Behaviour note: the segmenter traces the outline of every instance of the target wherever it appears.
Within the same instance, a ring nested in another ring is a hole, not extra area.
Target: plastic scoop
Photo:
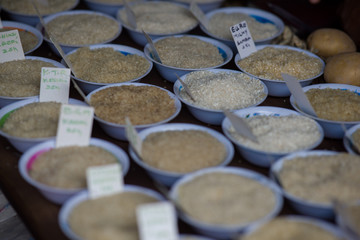
[[[248,125],[242,118],[227,110],[225,110],[224,113],[231,123],[236,131],[238,133],[254,142],[258,143],[258,139],[257,138],[253,133],[251,129]]]

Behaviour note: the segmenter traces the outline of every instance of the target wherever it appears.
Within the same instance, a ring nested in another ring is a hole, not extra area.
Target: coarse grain
[[[360,96],[356,93],[352,91],[344,89],[330,89],[332,88],[317,89],[313,88],[306,91],[306,95],[319,118],[336,121],[360,121]]]
[[[2,131],[12,136],[24,138],[43,138],[56,136],[61,104],[54,102],[34,102],[36,103],[31,103],[17,109],[13,112],[8,117],[1,128]]]
[[[74,146],[55,148],[52,149],[39,155],[33,163],[29,172],[30,177],[36,181],[44,184],[48,186],[65,189],[73,189],[86,188],[86,169],[91,166],[98,166],[117,163],[117,158],[110,152],[100,147],[99,146]]]
[[[140,77],[148,71],[150,64],[145,58],[136,54],[131,54],[125,55],[119,51],[117,51],[112,48],[103,48],[91,49],[87,47],[83,47],[78,49],[75,53],[69,55],[68,57],[76,74],[76,77],[87,81],[99,83],[116,83],[129,81]]]
[[[215,14],[210,17],[208,26],[207,30],[214,35],[227,40],[233,40],[232,33],[231,35],[230,27],[243,21],[246,21],[248,27],[252,37],[254,41],[266,39],[271,37],[275,35],[278,31],[277,27],[273,24],[269,23],[262,23],[258,21],[254,18],[246,14],[238,12],[230,13],[220,12]]]
[[[252,149],[273,153],[285,153],[302,150],[306,149],[315,144],[320,138],[321,134],[315,121],[307,117],[298,115],[276,116],[257,115],[249,118],[244,118],[255,136],[257,137],[258,143],[252,141],[236,132],[232,126],[228,130],[232,137],[234,137],[240,144]]]
[[[208,173],[198,176],[192,180],[181,185],[178,190],[177,197],[177,202],[186,214],[199,221],[210,224],[215,224],[228,226],[239,225],[243,225],[253,221],[259,220],[269,214],[275,208],[275,195],[269,188],[252,179],[231,173],[226,173],[217,172],[213,173]]]
[[[40,60],[30,59],[26,59],[24,60],[19,60],[0,63],[0,96],[13,97],[27,97],[39,95],[40,91],[41,69],[43,67],[57,67],[51,63]]]
[[[199,130],[172,130],[170,131],[162,131],[149,134],[144,140],[142,146],[142,157],[143,161],[151,166],[161,170],[179,173],[186,173],[208,167],[217,165],[224,161],[226,154],[226,149],[224,145],[209,133]]]
[[[348,219],[348,220],[351,224],[351,229],[356,232],[356,234],[360,235],[360,207],[359,200],[356,204],[350,203],[348,204],[346,208],[346,212]]]
[[[71,229],[74,232],[83,239],[92,240],[112,240],[116,239],[127,240],[137,240],[141,238],[138,233],[138,229],[136,217],[136,208],[143,204],[159,202],[158,200],[143,193],[137,192],[131,192],[125,191],[118,194],[94,199],[90,199],[80,203],[71,211],[68,222]]]
[[[155,46],[158,52],[160,57],[163,64],[174,67],[189,69],[197,69],[213,67],[222,64],[224,60],[216,46],[212,44],[199,39],[194,37],[186,36],[180,37],[171,37],[165,38],[155,42]]]
[[[322,62],[317,58],[309,56],[305,53],[294,50],[284,48],[266,47],[253,53],[247,57],[237,62],[237,63],[244,71],[260,78],[274,80],[278,80],[283,81],[281,73],[285,73],[295,77],[299,80],[309,79],[314,77],[321,73],[323,66]]]
[[[143,30],[148,33],[153,34],[171,34],[183,32],[191,29],[195,27],[198,23],[196,19],[192,14],[189,9],[181,5],[169,2],[153,2],[140,2],[131,6],[136,18],[136,30],[141,31]],[[120,14],[121,21],[128,25],[129,25],[125,9],[123,9]]]
[[[94,14],[80,13],[78,14],[73,14],[61,15],[50,21],[46,25],[48,30],[57,42],[61,44],[68,45],[86,45],[103,43],[110,40],[116,36],[120,30],[120,26],[118,22],[114,19],[98,14]]]
[[[360,152],[360,129],[357,129],[351,136],[352,144],[354,144],[356,148],[356,150]]]
[[[38,0],[34,2],[36,2],[39,12],[43,15],[47,15],[63,11],[68,10],[74,6],[76,2],[76,0],[47,0],[45,1],[49,4],[42,4],[43,1]],[[28,0],[1,0],[1,5],[4,9],[18,13],[22,14],[31,15],[35,15],[37,14],[35,9],[33,6],[32,1]]]
[[[127,85],[123,86],[115,86],[98,91],[91,96],[91,104],[95,109],[95,114],[102,119],[108,122],[125,125],[125,117],[128,117],[133,125],[138,125],[149,124],[159,122],[169,118],[176,112],[175,102],[166,91],[154,86],[144,86]]]
[[[189,73],[184,81],[188,87],[195,100],[194,102],[189,95],[184,91],[180,91],[180,96],[188,102],[197,106],[209,109],[220,110],[232,110],[244,108],[254,105],[266,97],[265,90],[263,85],[260,80],[248,76],[248,75],[241,73],[226,73],[222,72],[216,73],[209,71],[196,71]]]
[[[344,201],[356,201],[360,199],[360,193],[359,189],[360,183],[360,177],[359,173],[360,169],[360,157],[345,153],[338,153],[334,155],[326,155],[299,157],[286,161],[284,161],[282,167],[277,175],[280,182],[284,189],[290,194],[296,197],[313,203],[330,205],[333,200]]]
[[[18,30],[21,43],[24,53],[25,53],[31,50],[38,44],[39,40],[36,35],[29,31],[11,27],[5,27],[1,29],[0,28],[0,32],[8,31],[13,30]]]

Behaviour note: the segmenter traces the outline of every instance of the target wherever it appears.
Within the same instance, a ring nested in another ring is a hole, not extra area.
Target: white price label
[[[232,34],[235,44],[239,53],[241,59],[242,59],[257,51],[256,48],[255,44],[253,40],[247,25],[246,21],[243,21],[239,23],[230,27],[230,30]]]
[[[68,103],[69,96],[70,80],[70,69],[66,68],[53,68],[43,67],[41,71],[40,97],[39,102],[52,101],[63,103]]]
[[[1,32],[0,35],[0,63],[5,62],[16,60],[24,60],[25,58],[24,52],[22,47],[20,38],[18,30],[9,30],[11,31]]]

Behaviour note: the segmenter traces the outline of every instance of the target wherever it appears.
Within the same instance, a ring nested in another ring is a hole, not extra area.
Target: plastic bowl
[[[222,130],[226,136],[233,142],[238,150],[245,159],[249,162],[255,165],[262,167],[269,167],[275,162],[282,157],[292,152],[271,152],[263,151],[251,148],[241,143],[237,140],[230,134],[229,130],[232,125],[227,117],[222,121]],[[259,115],[276,116],[299,115],[299,113],[293,110],[277,107],[262,106],[258,107],[254,107],[238,110],[234,112],[238,117],[247,118]],[[324,137],[323,131],[320,125],[315,122],[318,128],[320,135],[319,139],[310,145],[306,148],[297,150],[298,151],[308,150],[316,148],[322,141]]]
[[[293,108],[300,113],[317,121],[322,127],[324,131],[325,137],[336,139],[341,139],[344,137],[346,130],[360,123],[360,121],[344,122],[346,121],[335,121],[323,119],[316,117],[306,113],[300,109],[297,105],[293,96],[290,97],[290,102]],[[303,88],[304,92],[308,91],[308,90],[313,88],[324,89],[328,88],[332,89],[336,89],[349,90],[354,92],[360,95],[360,87],[351,85],[343,84],[337,84],[325,83],[323,84],[316,84],[304,87]]]
[[[174,35],[173,37],[185,37],[183,36],[193,37],[212,44],[217,47],[224,60],[223,63],[216,66],[206,68],[196,69],[192,69],[180,68],[166,65],[158,62],[154,60],[150,52],[150,45],[146,44],[144,51],[145,55],[148,59],[154,63],[157,70],[163,78],[170,82],[174,83],[177,79],[176,75],[181,76],[190,72],[197,70],[205,70],[218,68],[222,67],[228,63],[232,59],[233,55],[232,50],[226,45],[216,40],[206,37],[195,35]],[[154,45],[158,41],[168,37],[161,37],[154,40]]]
[[[148,128],[143,130],[139,133],[139,137],[143,140],[149,135],[153,133],[160,132],[173,131],[190,130],[194,130],[203,131],[210,134],[223,144],[226,149],[227,154],[224,160],[217,166],[224,166],[228,165],[231,161],[234,155],[234,149],[232,143],[228,140],[220,133],[209,128],[193,124],[179,123],[174,123],[170,124],[164,124],[157,126]],[[148,164],[139,158],[130,145],[129,147],[129,153],[132,159],[141,167],[156,181],[162,184],[167,186],[171,186],[174,182],[188,173],[177,173],[158,169]]]
[[[345,148],[347,152],[356,155],[360,155],[359,150],[355,147],[353,143],[352,136],[360,127],[360,124],[357,124],[346,130],[346,131],[343,138],[343,143]]]
[[[286,84],[285,81],[281,80],[275,80],[260,78],[257,76],[251,74],[246,71],[239,66],[238,63],[241,59],[239,54],[237,53],[235,57],[235,63],[238,68],[245,73],[251,76],[258,78],[264,82],[268,88],[269,94],[269,96],[282,97],[287,97],[291,95],[291,93]],[[299,80],[300,85],[304,87],[305,86],[309,85],[316,79],[322,75],[324,70],[325,64],[323,60],[321,58],[314,54],[306,50],[299,48],[289,46],[281,45],[260,45],[255,47],[259,50],[262,49],[266,47],[270,47],[284,49],[288,49],[306,54],[311,57],[315,58],[321,61],[322,63],[322,69],[318,75],[317,73],[317,75],[307,79]]]
[[[40,154],[49,150],[55,147],[55,139],[52,139],[34,146],[23,153],[19,161],[19,170],[21,175],[26,181],[28,183],[33,186],[40,191],[46,199],[57,204],[62,204],[70,198],[84,189],[65,189],[52,187],[39,182],[31,178],[28,172],[32,164]],[[116,156],[121,166],[123,177],[127,174],[130,164],[129,159],[125,151],[116,145],[107,141],[100,139],[95,138],[91,138],[89,145],[97,146],[103,148],[111,153]]]
[[[139,81],[147,75],[149,74],[152,69],[153,65],[153,63],[147,59],[145,57],[144,53],[141,51],[134,48],[123,45],[109,44],[102,44],[98,45],[93,45],[88,47],[91,49],[108,48],[112,48],[117,51],[120,52],[125,55],[131,55],[135,54],[144,57],[149,63],[149,67],[146,72],[146,73],[139,77],[125,82],[137,82]],[[89,81],[73,76],[71,77],[76,81],[78,85],[85,94],[87,94],[94,90],[103,86],[109,85],[114,83],[98,83]],[[76,52],[78,49],[68,52],[67,56],[68,56]]]
[[[180,92],[183,91],[183,87],[180,81],[176,80],[173,87],[173,90],[175,94],[183,104],[185,104],[188,109],[193,116],[197,119],[205,123],[216,125],[221,125],[222,122],[225,117],[223,110],[218,110],[205,108],[197,105],[188,101],[181,97]],[[257,106],[264,102],[267,97],[268,93],[268,92],[267,88],[265,84],[259,80],[263,86],[264,88],[264,92],[265,96],[255,104],[248,106],[249,107]],[[223,69],[208,69],[210,70],[205,70],[215,73],[225,72],[234,73],[242,73],[240,72],[235,70]],[[186,74],[182,76],[180,78],[183,82],[189,74]],[[236,110],[238,109],[233,109]]]

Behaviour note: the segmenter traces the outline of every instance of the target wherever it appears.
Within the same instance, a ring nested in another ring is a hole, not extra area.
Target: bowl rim
[[[358,152],[354,150],[354,146],[351,140],[352,139],[352,135],[358,130],[360,129],[360,123],[353,126],[346,130],[343,139],[343,144],[347,152],[355,155],[359,155],[359,153],[356,153]]]

